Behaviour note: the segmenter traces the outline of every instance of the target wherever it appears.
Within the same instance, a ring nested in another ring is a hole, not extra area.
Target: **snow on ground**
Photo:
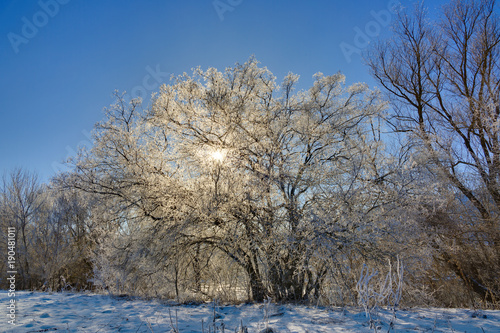
[[[137,299],[119,298],[96,294],[21,292],[16,292],[16,326],[8,324],[8,308],[10,298],[6,291],[0,291],[1,316],[0,323],[0,332],[157,332],[169,332],[177,325],[180,333],[202,332],[202,321],[206,333],[209,325],[213,325],[214,307],[212,303],[197,305],[169,305],[156,300],[149,301]],[[241,305],[216,307],[216,325],[225,324],[225,332],[234,332],[242,324],[248,327],[248,333],[260,332],[268,326],[275,332],[375,332],[369,328],[367,318],[361,309],[344,309],[285,305],[243,304]],[[476,311],[465,309],[413,309],[398,312],[393,332],[479,332],[496,333],[500,332],[500,311]],[[388,332],[391,315],[388,311],[382,311],[378,317],[382,323],[378,332]]]

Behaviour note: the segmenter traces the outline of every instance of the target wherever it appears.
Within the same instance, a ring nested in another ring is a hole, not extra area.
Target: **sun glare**
[[[216,161],[218,162],[222,162],[224,159],[225,155],[222,151],[218,150],[211,153],[211,158]]]

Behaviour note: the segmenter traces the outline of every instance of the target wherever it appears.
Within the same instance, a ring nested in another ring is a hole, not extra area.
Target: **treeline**
[[[385,89],[386,95],[359,84],[345,87],[343,75],[316,74],[313,86],[305,91],[296,91],[298,75],[288,74],[279,85],[272,73],[253,58],[224,71],[195,69],[192,75],[183,74],[159,91],[145,108],[140,100],[125,101],[120,94],[94,130],[93,146],[70,161],[74,171],[56,176],[49,184],[39,184],[33,175],[20,169],[4,177],[0,207],[2,235],[9,225],[16,227],[20,288],[49,290],[74,289],[99,289],[110,293],[173,298],[182,301],[218,298],[229,301],[264,300],[344,305],[369,299],[366,272],[380,272],[371,280],[374,289],[384,286],[387,275],[397,282],[405,305],[499,307],[500,288],[500,82],[499,69],[500,33],[495,1],[451,1],[437,23],[427,19],[423,7],[399,11],[392,40],[374,45],[366,57],[373,75]]]
[[[9,276],[6,271],[17,271],[17,279],[15,285],[19,290],[61,290],[67,288],[88,289],[92,288],[88,280],[92,277],[92,265],[90,261],[90,248],[93,228],[92,224],[97,222],[94,216],[98,211],[92,207],[94,199],[71,190],[61,190],[39,182],[36,174],[22,169],[17,169],[3,176],[1,184],[0,203],[0,217],[2,232],[1,244],[3,249],[7,249],[8,236],[7,231],[10,226],[15,228],[14,236],[15,258],[13,265],[15,269],[9,269],[7,258],[1,262],[2,279],[1,286],[5,290],[8,285],[5,278]]]

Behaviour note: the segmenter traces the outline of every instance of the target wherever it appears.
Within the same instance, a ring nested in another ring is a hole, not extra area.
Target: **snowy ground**
[[[135,300],[92,294],[20,292],[16,293],[16,326],[9,325],[8,310],[10,299],[6,291],[0,291],[0,300],[2,316],[0,323],[0,332],[169,332],[177,325],[180,332],[202,332],[202,320],[206,333],[209,325],[213,325],[214,308],[212,304],[174,306],[155,301]],[[216,308],[216,324],[219,328],[224,322],[226,332],[234,332],[241,324],[248,327],[248,333],[260,332],[268,326],[275,332],[372,332],[368,326],[364,311],[352,309],[347,310],[301,306],[283,306],[256,304],[243,304],[235,306],[221,306]],[[482,311],[478,313],[468,309],[414,309],[398,312],[393,332],[479,332],[496,333],[500,332],[500,311]],[[383,312],[378,316],[382,323],[378,332],[388,332],[389,313]]]

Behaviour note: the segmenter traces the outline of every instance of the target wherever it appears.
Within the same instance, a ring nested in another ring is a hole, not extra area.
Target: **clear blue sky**
[[[347,83],[366,82],[371,86],[375,85],[357,52],[342,51],[341,46],[365,49],[365,41],[389,34],[388,17],[382,13],[394,0],[318,0],[314,1],[296,0],[151,0],[147,1],[117,0],[0,0],[0,174],[19,166],[38,172],[42,180],[46,181],[55,174],[61,162],[74,153],[79,145],[84,144],[95,123],[103,118],[102,109],[113,102],[112,94],[113,90],[126,91],[136,95],[146,92],[148,96],[158,88],[160,82],[166,82],[168,74],[180,74],[197,66],[223,69],[237,62],[245,62],[252,53],[281,80],[288,71],[300,74],[302,88],[307,88],[312,81],[312,75],[319,71],[329,75],[340,71],[347,75]],[[427,1],[427,5],[432,9],[446,1]],[[412,2],[403,0],[404,5]]]

